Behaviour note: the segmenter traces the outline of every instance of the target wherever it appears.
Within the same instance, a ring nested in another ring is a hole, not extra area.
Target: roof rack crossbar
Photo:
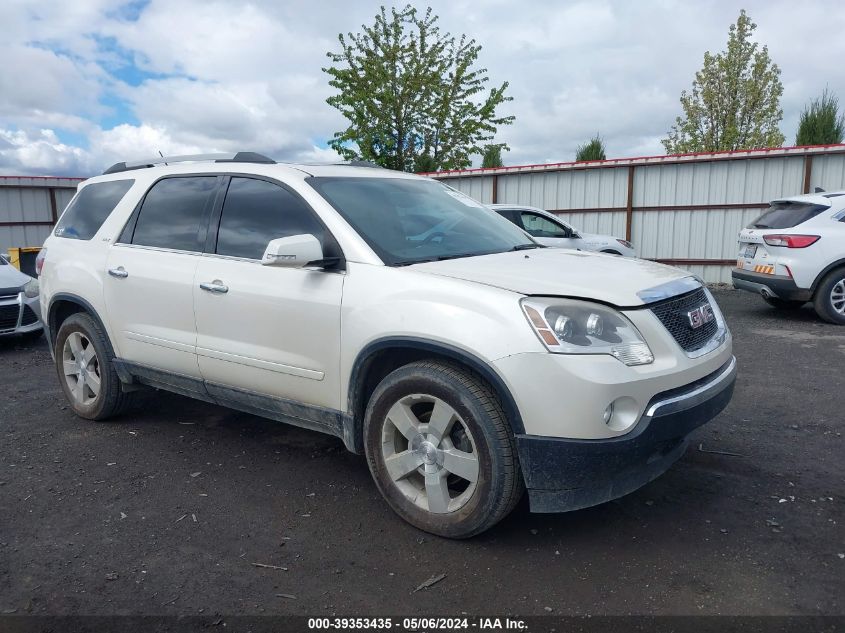
[[[270,164],[276,164],[273,159],[255,152],[232,152],[228,153],[213,153],[189,155],[167,156],[159,156],[148,159],[116,163],[103,172],[104,175],[137,169],[152,167],[156,165],[187,162],[207,161],[222,162],[240,162]]]

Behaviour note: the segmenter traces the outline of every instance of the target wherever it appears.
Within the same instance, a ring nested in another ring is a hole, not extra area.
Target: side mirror
[[[313,234],[303,234],[271,240],[267,246],[261,261],[262,265],[296,268],[302,268],[310,264],[320,266],[323,262],[323,253],[321,243]]]

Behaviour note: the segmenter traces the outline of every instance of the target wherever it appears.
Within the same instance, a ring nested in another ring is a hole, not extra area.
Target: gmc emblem
[[[699,328],[713,320],[714,320],[715,316],[710,305],[708,304],[704,304],[687,313],[688,320],[691,328],[694,330]]]

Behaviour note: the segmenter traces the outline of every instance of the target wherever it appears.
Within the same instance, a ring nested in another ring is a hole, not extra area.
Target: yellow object
[[[9,260],[12,265],[21,270],[22,262],[26,262],[30,260],[34,260],[34,258],[40,251],[42,247],[10,247],[8,250]]]
[[[753,270],[758,273],[769,274],[774,274],[774,270],[775,270],[773,265],[756,265]]]

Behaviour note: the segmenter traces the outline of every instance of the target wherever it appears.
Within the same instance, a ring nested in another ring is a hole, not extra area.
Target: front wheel
[[[834,324],[845,325],[845,267],[829,272],[822,280],[816,290],[814,298],[814,307],[818,315],[823,319]]]
[[[393,510],[409,523],[428,532],[450,538],[467,538],[492,527],[509,513],[519,500],[524,490],[514,438],[498,398],[480,376],[457,365],[434,361],[420,361],[401,367],[390,374],[379,384],[368,403],[364,426],[367,461],[377,486]]]

